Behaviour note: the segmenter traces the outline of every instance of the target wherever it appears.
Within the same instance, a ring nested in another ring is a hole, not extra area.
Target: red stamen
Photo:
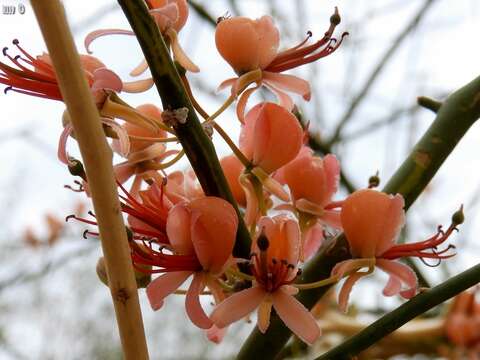
[[[453,223],[444,234],[440,225],[437,232],[438,233],[427,240],[410,244],[402,244],[393,246],[383,253],[380,257],[386,259],[396,259],[404,257],[417,257],[421,259],[425,258],[438,259],[446,259],[456,255],[454,254],[443,255],[448,251],[456,246],[449,245],[444,249],[438,252],[436,250],[437,246],[445,242],[456,228],[456,227]],[[424,250],[429,250],[433,252],[427,252]]]

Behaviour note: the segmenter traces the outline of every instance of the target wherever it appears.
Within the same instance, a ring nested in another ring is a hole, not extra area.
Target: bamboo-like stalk
[[[63,98],[68,110],[84,162],[100,233],[102,246],[107,268],[110,289],[113,301],[125,359],[148,360],[148,353],[135,280],[125,228],[122,217],[112,166],[112,154],[103,133],[97,109],[92,98],[66,18],[64,9],[59,0],[32,0],[31,3],[39,24],[55,69]]]

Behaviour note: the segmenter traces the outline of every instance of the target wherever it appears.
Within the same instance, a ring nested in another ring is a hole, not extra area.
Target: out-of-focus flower
[[[349,294],[356,281],[370,272],[359,272],[358,270],[366,266],[373,270],[373,266],[377,266],[390,275],[388,282],[383,291],[384,296],[391,296],[398,294],[407,299],[415,295],[417,287],[417,277],[410,267],[394,260],[405,257],[417,257],[421,259],[445,259],[455,255],[446,253],[454,246],[450,245],[441,251],[436,250],[438,246],[447,240],[459,223],[453,222],[446,232],[442,231],[441,226],[433,237],[424,241],[407,244],[395,244],[401,229],[405,224],[404,200],[401,195],[389,195],[385,193],[369,189],[355,191],[342,203],[341,219],[342,225],[353,259],[344,261],[337,264],[332,271],[332,275],[342,277],[349,274],[339,294],[339,305],[342,310],[346,310]]]
[[[215,36],[217,48],[220,54],[232,67],[239,77],[225,80],[219,87],[219,89],[230,87],[233,95],[239,95],[250,83],[257,82],[256,86],[244,91],[238,102],[237,109],[237,115],[242,122],[245,107],[249,97],[262,84],[272,91],[280,99],[280,104],[289,110],[293,109],[293,101],[286,92],[291,92],[301,95],[306,100],[310,100],[310,84],[306,81],[293,75],[281,74],[283,72],[305,64],[313,62],[334,52],[340,45],[346,33],[342,34],[340,41],[332,37],[336,26],[340,23],[340,17],[336,8],[335,12],[330,19],[330,26],[323,38],[313,44],[308,45],[307,43],[312,34],[308,34],[307,38],[298,45],[278,53],[280,35],[270,16],[264,16],[259,19],[254,20],[244,17],[226,18],[218,23]]]
[[[471,291],[466,291],[456,296],[451,307],[446,319],[445,328],[445,332],[450,342],[454,344],[460,352],[463,352],[468,359],[478,359],[480,352],[480,301],[476,298],[477,290]]]
[[[3,55],[7,57],[15,67],[12,67],[4,63],[0,62],[0,82],[8,86],[5,91],[10,90],[28,95],[62,101],[60,90],[49,55],[45,53],[36,57],[32,56],[19,45],[19,41],[15,39],[13,43],[22,54],[13,57],[8,54],[8,47],[3,48]],[[108,69],[101,61],[94,57],[89,55],[79,55],[87,81],[97,104],[103,102],[105,98],[104,89],[120,92],[122,89],[122,83],[119,77],[112,71]]]
[[[253,256],[251,263],[251,270],[255,279],[252,287],[233,294],[218,305],[212,313],[211,318],[215,325],[222,328],[246,316],[257,308],[258,310],[257,326],[263,334],[269,327],[271,309],[273,308],[285,324],[301,339],[309,344],[313,344],[320,334],[320,330],[313,316],[294,296],[299,290],[290,285],[297,276],[300,251],[300,231],[296,222],[283,216],[277,216],[273,218],[265,217],[261,218],[258,225],[261,230],[252,248]]]

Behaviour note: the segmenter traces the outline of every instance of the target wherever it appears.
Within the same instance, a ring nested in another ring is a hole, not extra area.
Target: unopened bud
[[[452,216],[452,223],[455,225],[459,225],[463,223],[465,219],[463,211],[463,204],[462,204],[459,210],[456,211]]]
[[[68,160],[68,169],[70,173],[74,176],[78,176],[85,180],[86,180],[86,174],[83,165],[81,161],[72,157],[71,156]]]
[[[373,188],[378,187],[380,183],[379,172],[377,171],[375,175],[371,176],[368,181],[369,185],[368,184],[368,188]]]
[[[96,269],[97,275],[101,281],[103,283],[108,287],[108,280],[106,266],[105,262],[104,257],[100,257],[97,262]],[[151,281],[151,274],[138,271],[134,269],[135,276],[137,288],[146,288]],[[139,265],[146,270],[151,270],[151,266]]]
[[[97,262],[96,269],[96,271],[97,275],[101,282],[108,286],[108,280],[106,268],[105,261],[103,257],[100,257]]]
[[[341,20],[341,18],[340,16],[337,8],[335,8],[335,12],[330,18],[330,23],[336,26],[336,25],[340,24]]]

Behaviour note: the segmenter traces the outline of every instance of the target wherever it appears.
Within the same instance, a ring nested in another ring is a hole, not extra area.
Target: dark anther
[[[17,45],[19,44],[19,40],[17,39],[13,39],[12,42],[12,44]]]
[[[88,211],[88,215],[89,215],[95,218],[96,217],[94,213],[90,210]]]
[[[7,56],[8,47],[4,47],[2,50],[3,55],[6,56]]]
[[[429,267],[436,267],[440,265],[441,261],[441,259],[438,259],[438,262],[435,264],[431,264],[427,263],[425,259],[421,257],[420,258],[420,259],[424,265],[428,266]],[[437,253],[433,250],[432,250],[435,255]]]
[[[14,55],[14,60],[16,61],[22,57],[20,55],[16,55],[15,57]]]
[[[66,215],[65,222],[67,222],[71,219],[75,219],[77,217],[73,214],[71,214],[67,216]]]
[[[303,272],[302,269],[299,268],[297,271],[297,276],[301,276],[302,272]]]
[[[272,264],[275,264],[273,265],[277,264],[277,259],[276,258],[272,258]]]
[[[269,241],[267,237],[265,236],[263,232],[259,235],[259,236],[257,240],[257,245],[260,251],[265,251],[268,249],[269,245]]]
[[[85,239],[88,239],[87,234],[88,236],[89,230],[85,230],[83,233],[82,237]]]
[[[292,264],[288,264],[287,267],[289,269],[293,269],[296,267]]]
[[[284,265],[288,265],[288,264],[287,260],[283,259],[282,258],[281,263]]]
[[[312,31],[308,30],[310,31],[307,31],[307,37],[312,37],[313,35]]]
[[[13,87],[11,86],[9,86],[4,89],[4,94],[7,94],[8,91],[13,90]]]
[[[330,23],[336,26],[337,25],[341,22],[341,18],[339,14],[335,14],[330,17]]]

